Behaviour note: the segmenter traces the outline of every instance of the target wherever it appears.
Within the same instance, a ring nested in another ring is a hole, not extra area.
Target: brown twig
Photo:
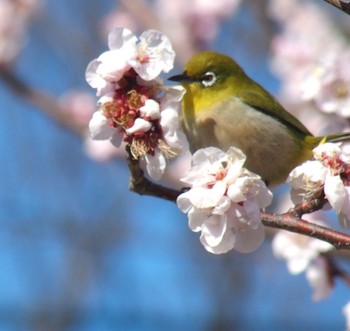
[[[325,1],[338,9],[344,12],[345,13],[350,15],[350,0],[323,0]]]
[[[323,190],[322,190],[320,195],[317,197],[311,200],[306,203],[301,203],[293,207],[290,211],[296,218],[300,218],[305,214],[309,214],[315,211],[322,209],[323,207],[327,202],[328,201],[325,196]]]
[[[127,161],[130,173],[130,177],[129,188],[132,191],[141,195],[147,195],[160,198],[174,202],[176,202],[177,197],[182,193],[177,190],[165,187],[154,183],[145,177],[143,171],[139,165],[139,160],[134,158],[130,150],[130,146],[128,145],[126,146],[127,156]]]
[[[316,224],[312,223],[296,217],[293,212],[289,212],[282,214],[274,214],[266,212],[261,212],[262,223],[266,226],[285,230],[293,232],[322,240],[328,242],[338,249],[346,249],[350,250],[350,235]]]
[[[70,118],[70,116],[66,114],[55,98],[46,93],[34,89],[30,87],[16,75],[12,70],[2,67],[0,69],[0,78],[12,91],[25,99],[34,105],[38,107],[51,118],[52,118],[58,123],[72,132],[80,136],[84,136],[86,128],[78,124]]]

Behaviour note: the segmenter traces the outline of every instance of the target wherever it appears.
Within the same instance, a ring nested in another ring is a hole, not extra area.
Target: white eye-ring
[[[217,77],[215,73],[211,72],[206,72],[205,75],[202,76],[202,80],[201,82],[204,86],[208,87],[212,86],[216,83]]]

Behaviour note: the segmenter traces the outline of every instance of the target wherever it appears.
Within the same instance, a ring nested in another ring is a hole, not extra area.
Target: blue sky
[[[329,300],[319,303],[312,303],[310,289],[303,275],[295,277],[288,274],[284,263],[273,258],[269,242],[256,252],[246,255],[233,252],[223,256],[215,256],[206,252],[199,242],[198,235],[188,229],[186,217],[171,203],[148,197],[142,197],[128,191],[128,171],[123,160],[116,160],[105,164],[97,163],[86,156],[81,141],[24,100],[20,99],[0,81],[0,150],[1,154],[0,173],[0,331],[23,330],[112,330],[296,330],[301,328],[316,331],[344,329],[345,323],[340,310],[349,298],[349,290],[340,283]],[[97,28],[102,18],[115,3],[110,0],[95,2],[59,0],[47,2],[42,14],[38,16],[28,32],[28,41],[14,68],[19,77],[32,86],[44,90],[57,97],[71,89],[85,90],[94,93],[85,83],[84,72],[88,62],[107,48],[107,42],[97,38]],[[235,56],[249,74],[274,93],[278,93],[278,81],[269,73],[264,49],[254,51],[237,38],[233,40],[230,34],[237,24],[255,30],[248,12],[242,11],[239,17],[226,22],[212,48]]]

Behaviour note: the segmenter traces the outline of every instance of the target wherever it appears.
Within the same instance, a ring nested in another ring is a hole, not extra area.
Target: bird
[[[321,143],[328,142],[338,142],[350,139],[350,133],[342,133],[316,137],[296,118],[286,110],[275,97],[248,76],[241,67],[229,56],[212,51],[202,51],[192,56],[186,64],[183,73],[167,78],[181,84],[186,91],[182,101],[182,116],[181,121],[183,130],[189,142],[191,152],[208,147],[216,147],[226,151],[232,146],[241,149],[246,156],[245,168],[257,174],[270,186],[275,186],[285,182],[289,174],[295,167],[312,158],[313,154],[312,150]]]

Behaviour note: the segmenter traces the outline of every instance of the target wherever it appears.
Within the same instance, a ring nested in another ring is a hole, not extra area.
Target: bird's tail
[[[304,149],[309,149],[310,151],[319,145],[328,142],[335,143],[339,142],[350,141],[350,132],[346,132],[348,133],[343,133],[333,134],[326,136],[321,136],[317,137],[313,136],[307,136],[304,141],[304,143],[307,147]]]
[[[324,142],[330,142],[334,143],[346,141],[350,141],[350,132],[346,132],[348,133],[342,133],[329,135],[325,137],[324,138]],[[321,139],[321,143],[323,142]]]

